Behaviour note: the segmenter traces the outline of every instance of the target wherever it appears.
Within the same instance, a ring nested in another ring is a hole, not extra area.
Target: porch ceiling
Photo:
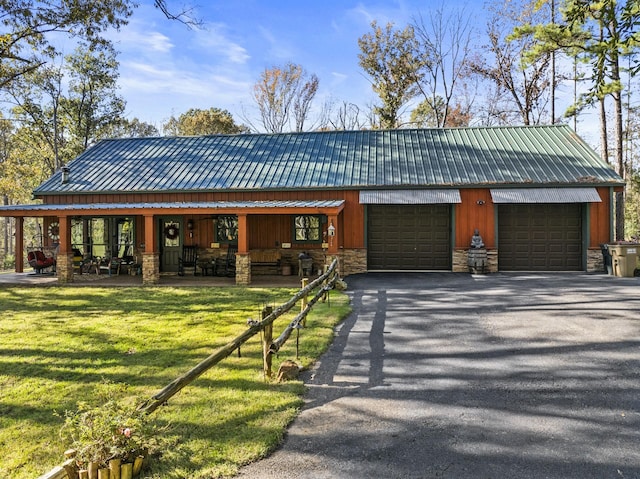
[[[0,206],[0,217],[33,217],[89,215],[151,215],[174,214],[274,214],[338,214],[344,209],[345,200],[290,201],[268,201],[188,202],[128,203],[60,204],[35,204],[4,206]]]

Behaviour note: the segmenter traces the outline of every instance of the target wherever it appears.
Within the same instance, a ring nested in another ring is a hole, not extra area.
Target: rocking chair
[[[192,267],[194,277],[196,274],[197,258],[198,256],[197,245],[184,245],[183,247],[182,256],[178,258],[178,276],[184,276],[184,267]]]
[[[216,270],[218,275],[221,276],[234,277],[236,273],[236,260],[237,246],[233,245],[229,245],[226,257],[221,257],[217,259],[217,265]]]

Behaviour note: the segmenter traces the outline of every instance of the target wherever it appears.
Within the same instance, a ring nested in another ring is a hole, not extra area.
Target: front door
[[[166,217],[160,219],[160,242],[161,262],[160,266],[162,272],[178,272],[178,259],[181,255],[183,238],[182,229],[182,218],[178,217]]]

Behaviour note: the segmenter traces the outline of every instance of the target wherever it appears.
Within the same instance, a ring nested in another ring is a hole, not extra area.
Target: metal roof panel
[[[500,204],[528,204],[551,203],[581,203],[602,202],[600,196],[595,188],[585,188],[576,187],[572,188],[498,188],[490,190],[493,203]]]
[[[458,189],[430,189],[428,190],[362,190],[359,194],[359,202],[362,204],[450,204],[461,203],[461,197]]]
[[[518,185],[577,185],[584,183],[621,186],[623,180],[585,143],[566,125],[519,127],[343,131],[273,134],[140,138],[103,140],[69,163],[70,181],[62,185],[59,171],[36,189],[35,194],[146,192],[325,188],[345,189],[356,188],[431,188],[461,186]]]

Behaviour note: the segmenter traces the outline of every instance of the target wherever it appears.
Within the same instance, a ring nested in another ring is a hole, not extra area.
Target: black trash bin
[[[613,273],[612,262],[612,257],[611,253],[607,244],[601,244],[601,249],[603,257],[604,271],[607,274],[612,275]]]

